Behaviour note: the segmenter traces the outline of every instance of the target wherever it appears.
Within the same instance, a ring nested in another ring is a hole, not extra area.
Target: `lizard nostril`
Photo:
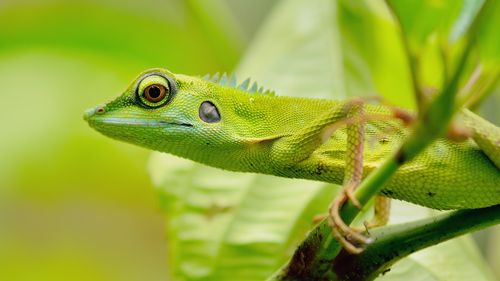
[[[93,116],[103,114],[105,113],[105,108],[104,106],[100,106],[96,108],[92,108],[85,111],[84,116],[83,115],[84,120],[89,121]]]

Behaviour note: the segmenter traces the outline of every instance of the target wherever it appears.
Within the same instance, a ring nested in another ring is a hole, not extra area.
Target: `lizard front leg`
[[[274,145],[272,155],[274,159],[283,165],[288,165],[292,166],[308,158],[315,150],[329,139],[336,130],[346,125],[348,138],[346,150],[346,164],[344,182],[344,192],[332,202],[330,209],[330,219],[334,234],[340,243],[350,252],[359,252],[362,250],[354,246],[347,238],[347,237],[361,243],[368,243],[369,239],[358,233],[344,223],[339,214],[339,209],[348,198],[355,204],[360,205],[352,194],[362,180],[363,164],[364,128],[367,118],[364,112],[362,99],[355,99],[343,104],[340,104],[316,120],[309,126],[289,137],[280,140]]]
[[[366,244],[370,242],[370,239],[360,234],[355,230],[345,224],[339,213],[342,205],[349,199],[358,208],[362,207],[353,194],[355,190],[362,181],[363,167],[363,157],[365,133],[365,115],[362,102],[353,102],[348,105],[347,118],[357,120],[357,122],[350,122],[346,124],[347,140],[345,160],[344,189],[342,193],[334,199],[329,209],[329,220],[334,236],[348,252],[356,254],[362,252],[363,249],[354,245],[353,242],[357,244]]]
[[[271,156],[274,162],[281,166],[293,166],[300,162],[309,158],[321,145],[327,141],[337,127],[341,127],[340,123],[344,120],[347,115],[343,104],[339,104],[297,132],[290,136],[277,140],[274,144],[271,151]]]

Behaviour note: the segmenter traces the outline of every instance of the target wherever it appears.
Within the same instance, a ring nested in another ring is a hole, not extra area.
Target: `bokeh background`
[[[158,197],[150,181],[146,168],[149,154],[147,150],[108,139],[88,128],[81,116],[85,109],[117,96],[140,71],[150,67],[167,67],[174,72],[196,74],[230,71],[235,67],[261,23],[277,1],[259,0],[212,0],[208,1],[158,0],[135,1],[115,0],[0,0],[0,280],[68,280],[68,275],[73,280],[166,280],[168,274],[164,222],[164,216],[159,210]],[[487,255],[496,252],[489,243],[498,228],[476,235]],[[486,113],[498,123],[497,101],[490,103]]]
[[[149,180],[146,167],[149,154],[147,150],[110,140],[92,131],[82,119],[83,110],[117,96],[140,71],[152,67],[166,67],[178,73],[202,74],[233,69],[259,24],[274,3],[270,1],[212,1],[150,0],[143,1],[99,0],[0,0],[0,94],[1,100],[0,129],[0,280],[67,280],[70,275],[72,280],[166,280],[167,272],[163,216],[159,210],[157,195]]]

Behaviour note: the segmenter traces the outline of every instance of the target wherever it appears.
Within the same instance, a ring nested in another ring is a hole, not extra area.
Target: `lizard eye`
[[[208,123],[215,123],[220,121],[220,115],[218,110],[216,106],[212,103],[208,101],[204,101],[200,106],[199,111],[199,117],[204,121]]]
[[[172,92],[172,87],[173,83],[168,78],[158,74],[155,74],[144,77],[139,83],[137,89],[137,96],[142,105],[151,108],[156,108],[160,107],[164,105],[171,100]]]
[[[144,94],[145,99],[152,103],[156,103],[162,100],[166,95],[167,90],[164,85],[158,84],[152,84],[154,85],[147,86],[144,91],[143,96]]]

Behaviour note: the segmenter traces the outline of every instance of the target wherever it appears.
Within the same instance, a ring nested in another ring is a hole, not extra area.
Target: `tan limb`
[[[382,226],[386,225],[388,223],[389,219],[391,203],[391,199],[387,197],[381,196],[377,196],[375,197],[374,208],[374,213],[373,217],[371,221],[365,224],[365,227],[367,230],[371,228]]]
[[[345,224],[339,213],[341,207],[349,198],[356,206],[361,207],[359,203],[353,195],[354,189],[361,183],[363,170],[364,131],[364,116],[363,103],[357,99],[346,104],[347,118],[362,120],[361,122],[356,122],[348,123],[346,128],[347,132],[346,165],[344,179],[344,189],[342,193],[334,199],[329,209],[329,219],[333,234],[339,242],[348,252],[355,253],[360,253],[362,248],[355,246],[353,242],[357,244],[365,244],[370,242],[370,239],[360,234],[356,231]]]

